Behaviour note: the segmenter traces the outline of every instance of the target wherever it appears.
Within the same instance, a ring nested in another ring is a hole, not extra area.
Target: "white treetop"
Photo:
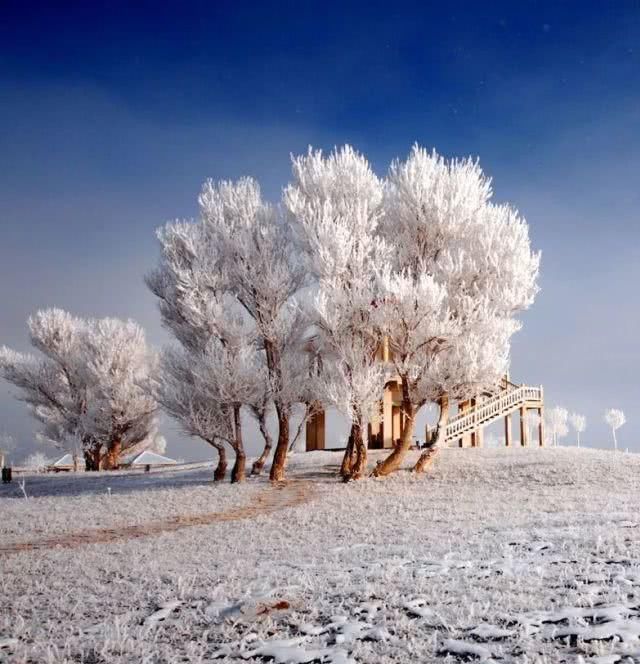
[[[624,412],[618,409],[610,409],[605,412],[604,419],[612,430],[614,444],[614,448],[618,450],[616,431],[626,423],[626,418]]]
[[[568,420],[569,414],[566,408],[557,406],[548,410],[545,415],[546,419],[546,426],[547,432],[551,439],[553,445],[558,446],[558,440],[568,434]]]
[[[580,447],[580,436],[586,429],[586,416],[576,413],[571,413],[569,416],[569,422],[571,426],[577,434],[577,446]]]
[[[5,347],[0,348],[0,372],[5,379],[19,388],[22,398],[29,406],[32,413],[43,426],[39,438],[60,447],[79,444],[90,466],[97,469],[104,462],[110,467],[116,465],[120,454],[133,448],[139,449],[153,445],[156,428],[156,405],[140,385],[147,377],[154,360],[147,348],[143,330],[131,321],[124,322],[116,319],[83,320],[58,309],[50,309],[39,312],[28,321],[32,345],[41,352],[42,357],[15,352]]]

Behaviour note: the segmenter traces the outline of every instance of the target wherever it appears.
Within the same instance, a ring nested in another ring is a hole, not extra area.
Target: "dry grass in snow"
[[[222,522],[145,539],[0,556],[0,660],[20,662],[289,662],[360,663],[399,662],[592,662],[600,664],[640,661],[640,543],[638,508],[640,496],[640,456],[570,449],[444,450],[429,475],[420,477],[403,472],[389,478],[342,485],[330,476],[340,455],[328,453],[301,454],[290,464],[290,474],[315,486],[311,502],[246,520]],[[71,528],[88,514],[100,514],[106,496],[88,493],[75,497],[60,495],[28,500],[1,497],[2,531],[24,539],[41,532],[48,515]],[[130,511],[142,510],[147,519],[159,518],[152,502],[171,502],[171,510],[222,510],[248,502],[268,485],[262,478],[240,487],[199,485],[145,490],[129,494]],[[126,522],[130,517],[123,502],[110,518]]]

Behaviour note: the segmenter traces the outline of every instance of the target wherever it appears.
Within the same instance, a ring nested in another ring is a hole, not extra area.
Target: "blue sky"
[[[548,400],[585,413],[589,421],[585,441],[598,446],[610,443],[601,415],[609,405],[625,408],[629,422],[620,433],[621,445],[640,451],[638,330],[640,323],[640,2],[618,2],[364,3],[269,2],[137,3],[3,3],[0,49],[0,342],[26,350],[25,318],[37,308],[54,304],[84,315],[133,317],[145,326],[153,343],[165,342],[153,299],[141,279],[157,258],[154,229],[166,220],[194,215],[196,195],[204,178],[258,177],[268,197],[276,199],[289,176],[291,152],[350,143],[367,154],[381,175],[393,157],[406,155],[414,140],[449,156],[476,155],[493,178],[497,199],[513,202],[529,220],[534,246],[543,251],[541,293],[514,343],[512,375],[517,382],[544,383]],[[0,429],[14,433],[24,445],[32,441],[32,425],[5,383],[0,386]],[[172,453],[190,456],[205,450],[198,444],[180,445],[172,432]]]

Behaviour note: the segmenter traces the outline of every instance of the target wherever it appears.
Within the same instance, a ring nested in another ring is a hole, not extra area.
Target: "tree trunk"
[[[367,455],[366,426],[363,422],[361,416],[353,426],[352,431],[353,446],[355,454],[355,460],[347,479],[354,480],[360,479],[366,473],[367,461]]]
[[[231,482],[234,483],[245,481],[245,475],[246,455],[243,447],[241,417],[240,405],[234,405],[233,409],[234,417],[235,441],[234,449],[236,457],[231,476]]]
[[[214,482],[220,481],[224,480],[226,474],[227,468],[227,461],[226,450],[223,444],[215,443],[211,443],[216,449],[218,453],[218,463],[214,472]]]
[[[352,423],[350,434],[347,443],[340,470],[340,475],[345,481],[349,479],[355,462],[354,452],[355,448],[354,439],[355,441],[355,423]]]
[[[425,472],[432,462],[439,451],[440,446],[444,440],[449,413],[449,402],[448,395],[444,395],[440,400],[440,412],[436,430],[431,440],[429,447],[425,449],[414,466],[413,471],[419,473]]]
[[[231,483],[235,483],[242,482],[246,479],[246,474],[245,470],[246,466],[246,455],[243,449],[236,449],[236,457],[231,476]]]
[[[88,436],[83,436],[81,440],[81,447],[85,462],[85,469],[88,471],[99,471],[99,454],[100,446]]]
[[[417,473],[424,473],[431,464],[439,452],[439,448],[434,445],[424,450],[412,470]]]
[[[266,424],[266,413],[262,412],[258,418],[260,431],[265,442],[264,448],[262,453],[252,466],[251,475],[260,475],[271,452],[272,448],[272,440]]]
[[[373,472],[372,475],[376,477],[382,477],[396,471],[400,468],[401,464],[410,448],[415,426],[415,419],[418,409],[411,403],[408,384],[406,378],[402,376],[402,392],[403,396],[402,405],[402,409],[404,416],[404,425],[400,441],[389,455],[382,461],[378,463]]]
[[[102,464],[102,460],[101,445],[96,444],[92,450],[93,460],[93,469],[97,471],[101,469]]]
[[[377,464],[373,471],[372,475],[376,477],[382,477],[398,470],[411,446],[413,435],[416,409],[410,405],[407,406],[403,405],[403,412],[405,413],[404,426],[400,440],[389,456]]]
[[[283,481],[285,478],[285,467],[289,442],[289,413],[280,405],[276,404],[276,410],[279,430],[278,433],[278,439],[270,473],[270,479],[273,481]]]
[[[121,440],[117,439],[110,442],[107,452],[105,456],[104,463],[105,469],[109,470],[113,470],[117,469],[120,455],[122,451],[122,445]]]
[[[87,471],[91,471],[95,470],[94,466],[94,462],[91,451],[85,450],[83,454],[85,461],[85,467]]]

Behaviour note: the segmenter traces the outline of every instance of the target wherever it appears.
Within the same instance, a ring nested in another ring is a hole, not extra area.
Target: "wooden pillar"
[[[505,416],[505,421],[504,419],[505,427],[505,447],[511,447],[512,439],[512,418],[511,414]]]
[[[386,386],[383,395],[383,409],[382,418],[383,440],[383,447],[389,449],[394,447],[392,424],[393,426],[393,395],[391,386]]]
[[[538,427],[539,446],[542,447],[544,446],[544,410],[542,407],[538,409],[539,422]]]
[[[325,449],[325,410],[320,410],[307,421],[306,426],[306,451],[321,450]]]
[[[383,427],[382,418],[382,401],[380,401],[377,413],[372,418],[368,426],[369,439],[368,444],[369,449],[378,449],[382,448],[382,431]]]
[[[526,406],[520,408],[519,416],[520,414],[520,443],[522,447],[528,447],[529,443],[528,436],[529,431],[528,427],[527,418],[527,414],[528,410]]]
[[[398,406],[392,406],[392,435],[393,441],[395,446],[396,441],[401,437],[402,433],[402,425],[401,408]]]
[[[471,441],[472,447],[476,447],[480,448],[483,447],[484,436],[484,432],[482,428],[479,428],[471,434]]]

